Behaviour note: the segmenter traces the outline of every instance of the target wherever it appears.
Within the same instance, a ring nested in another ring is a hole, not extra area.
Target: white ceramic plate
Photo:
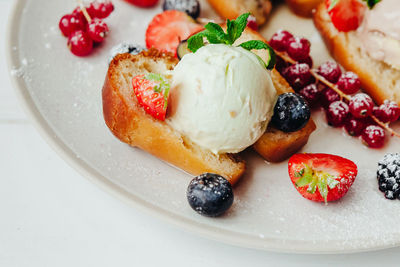
[[[84,175],[106,190],[137,207],[188,230],[209,238],[240,246],[277,251],[318,253],[351,252],[385,248],[400,245],[400,201],[387,201],[377,189],[376,174],[377,162],[385,153],[399,151],[400,140],[392,138],[382,150],[367,149],[357,139],[349,137],[340,130],[328,127],[320,113],[314,113],[318,128],[303,151],[333,153],[352,159],[359,166],[359,174],[355,183],[345,198],[327,206],[309,201],[301,197],[296,191],[287,175],[287,161],[280,164],[268,164],[251,151],[244,154],[249,163],[247,173],[235,189],[235,202],[229,212],[221,218],[214,219],[202,217],[191,210],[186,201],[186,188],[191,177],[144,152],[121,143],[112,135],[103,122],[102,113],[101,90],[107,67],[108,52],[111,47],[121,41],[131,41],[143,45],[146,26],[154,14],[160,11],[160,7],[146,10],[136,8],[120,0],[114,0],[116,9],[108,20],[111,32],[105,43],[90,56],[85,58],[75,57],[68,51],[65,38],[61,36],[58,27],[60,17],[74,8],[75,1],[51,0],[18,0],[9,21],[8,47],[7,51],[10,70],[15,86],[29,115],[45,138],[67,161]],[[280,27],[308,37],[313,43],[312,52],[316,65],[329,57],[310,20],[295,18],[286,7],[282,6],[276,10],[269,24],[262,29],[262,34],[268,37]],[[215,16],[207,5],[203,5],[203,16]]]

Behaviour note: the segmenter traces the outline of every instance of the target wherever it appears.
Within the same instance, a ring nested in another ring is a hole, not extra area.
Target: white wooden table
[[[347,255],[294,255],[273,253],[239,248],[204,239],[185,232],[127,206],[123,203],[102,191],[71,168],[47,145],[27,119],[16,98],[10,82],[5,59],[5,27],[12,2],[17,0],[0,0],[0,164],[0,266],[139,266],[242,266],[372,266],[380,265],[391,266],[400,266],[398,258],[400,248],[368,253]]]

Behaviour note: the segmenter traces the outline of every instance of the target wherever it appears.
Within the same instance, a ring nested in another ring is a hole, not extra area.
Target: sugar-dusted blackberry
[[[378,179],[379,190],[384,193],[385,198],[393,200],[397,198],[400,199],[400,153],[391,153],[384,155],[383,159],[378,162],[377,179]]]
[[[202,215],[211,217],[215,217],[221,215],[230,208],[232,204],[234,199],[233,190],[231,185],[228,180],[221,176],[217,174],[208,173],[204,173],[194,178],[190,183],[187,189],[187,199],[189,203],[193,210]]]
[[[200,5],[199,1],[195,0],[165,0],[162,7],[163,7],[164,12],[166,10],[176,10],[180,11],[185,12],[190,16],[195,19],[199,16],[200,12]]]
[[[123,42],[119,44],[112,47],[110,51],[109,62],[111,62],[114,57],[119,54],[128,53],[135,55],[138,54],[144,50],[146,49],[143,46],[139,45],[132,44],[130,43]]]

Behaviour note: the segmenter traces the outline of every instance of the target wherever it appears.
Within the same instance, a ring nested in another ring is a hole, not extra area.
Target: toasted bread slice
[[[355,72],[360,78],[363,87],[366,92],[373,97],[376,102],[380,105],[386,98],[397,102],[400,106],[400,71],[393,68],[389,65],[381,61],[376,60],[372,58],[363,50],[361,42],[355,31],[345,33],[337,30],[332,23],[325,4],[320,4],[317,9],[314,15],[314,22],[316,27],[319,31],[326,43],[333,57],[347,70]]]
[[[225,19],[235,19],[239,16],[244,13],[250,12],[256,19],[257,23],[260,25],[265,23],[268,16],[272,8],[272,4],[271,4],[270,0],[208,0],[208,1],[218,14]]]
[[[155,119],[146,113],[138,104],[132,89],[131,81],[134,76],[150,72],[165,74],[168,70],[172,70],[178,61],[173,57],[160,52],[153,48],[138,55],[124,54],[117,55],[110,64],[103,88],[103,110],[105,122],[115,136],[119,138],[120,140],[133,146],[138,147],[192,174],[197,175],[206,172],[217,173],[225,177],[233,184],[241,177],[245,170],[245,162],[240,159],[237,155],[225,154],[217,155],[202,149],[188,140],[177,132],[166,123]]]
[[[286,0],[286,2],[292,10],[295,13],[300,16],[308,17],[312,16],[313,10],[317,9],[315,8],[324,0]]]

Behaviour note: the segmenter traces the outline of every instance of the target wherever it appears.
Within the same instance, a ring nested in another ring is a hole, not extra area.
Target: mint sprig
[[[166,109],[168,104],[168,97],[170,89],[170,84],[169,82],[163,75],[154,73],[147,73],[143,78],[148,80],[157,82],[158,83],[154,86],[153,90],[158,93],[163,93],[164,103],[164,109]]]
[[[188,49],[193,52],[196,52],[197,50],[205,45],[205,39],[211,44],[220,44],[233,45],[237,39],[241,36],[247,25],[247,21],[250,13],[245,13],[240,16],[235,20],[227,20],[227,30],[225,33],[220,25],[210,22],[204,26],[205,30],[194,35],[188,39]],[[269,60],[267,65],[259,56],[257,56],[261,63],[268,69],[272,69],[275,65],[276,60],[276,56],[274,51],[269,45],[262,41],[258,40],[252,40],[239,44],[239,46],[247,50],[257,50],[264,49],[268,50],[269,56]]]

